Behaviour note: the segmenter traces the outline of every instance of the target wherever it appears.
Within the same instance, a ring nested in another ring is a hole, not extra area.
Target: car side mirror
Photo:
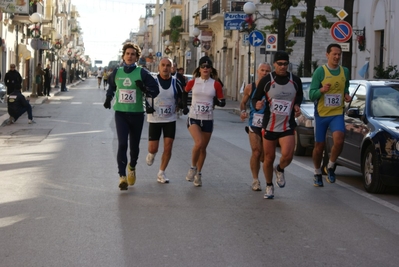
[[[360,114],[360,109],[356,107],[357,108],[349,108],[347,111],[347,116],[354,118],[359,118],[363,115]]]

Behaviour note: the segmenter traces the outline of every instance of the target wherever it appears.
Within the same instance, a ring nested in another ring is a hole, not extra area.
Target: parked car
[[[296,156],[302,156],[306,154],[307,149],[313,149],[314,145],[314,104],[309,98],[309,93],[311,78],[301,78],[303,86],[303,101],[301,105],[301,115],[296,118],[297,126],[295,133],[295,148],[294,152]],[[351,96],[357,87],[360,80],[350,80],[349,92]]]
[[[348,105],[345,114],[345,140],[342,152],[337,160],[337,164],[362,173],[363,177],[363,185],[367,192],[374,193],[383,193],[387,187],[395,186],[399,186],[398,165],[399,167],[399,81],[368,81],[358,80],[356,88],[353,89],[352,100]],[[325,169],[331,150],[333,144],[332,139],[332,132],[327,132],[325,153],[323,163],[323,169]]]
[[[296,119],[297,126],[295,132],[295,143],[294,154],[298,156],[304,156],[308,147],[313,148],[314,144],[314,104],[309,98],[309,92],[311,80],[310,76],[301,78],[303,91],[303,100],[301,106],[301,115],[298,117]]]

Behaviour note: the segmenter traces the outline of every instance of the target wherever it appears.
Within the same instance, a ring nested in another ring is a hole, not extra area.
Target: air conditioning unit
[[[224,30],[224,37],[231,37],[232,35],[232,30]]]

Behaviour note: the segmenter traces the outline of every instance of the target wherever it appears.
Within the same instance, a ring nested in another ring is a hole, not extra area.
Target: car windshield
[[[303,100],[302,102],[304,103],[309,102],[313,102],[309,99],[309,95],[310,85],[312,83],[308,82],[302,82],[303,94]]]
[[[399,85],[394,85],[392,86],[375,86],[370,89],[372,89],[371,108],[373,116],[378,117],[399,117]]]

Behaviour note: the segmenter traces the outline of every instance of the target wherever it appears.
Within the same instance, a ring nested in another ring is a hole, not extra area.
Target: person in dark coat
[[[15,63],[10,65],[10,70],[7,72],[4,78],[4,81],[7,88],[7,95],[10,95],[13,91],[17,89],[20,90],[22,87],[22,78],[20,74],[16,69]]]
[[[52,77],[50,64],[47,64],[47,65],[44,71],[45,72],[44,77],[44,95],[50,96],[51,84],[51,79]]]
[[[62,67],[60,75],[61,79],[61,91],[67,91],[66,85],[67,79],[67,75],[66,70],[67,69],[63,68]]]
[[[33,122],[32,108],[30,104],[29,105],[29,100],[26,100],[25,96],[22,94],[20,89],[15,89],[8,97],[8,112],[10,116],[10,117],[7,124],[11,124],[17,121],[20,116],[27,112],[28,116],[28,123],[31,124],[36,122],[34,120]]]

